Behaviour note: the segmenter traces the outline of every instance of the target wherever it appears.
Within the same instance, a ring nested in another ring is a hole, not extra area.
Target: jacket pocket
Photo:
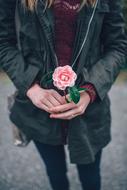
[[[18,110],[16,111],[20,110],[21,112],[20,113],[27,115],[25,116],[30,116],[35,115],[37,111],[39,108],[37,108],[27,96],[23,96],[18,94],[15,96],[14,105],[14,107],[19,108],[15,110]]]
[[[20,113],[26,117],[28,117],[28,116],[34,119],[36,116],[36,118],[38,121],[41,117],[41,119],[43,122],[43,123],[48,120],[46,119],[49,118],[49,113],[44,110],[40,108],[39,108],[33,104],[31,100],[26,96],[23,96],[19,94],[18,93],[15,97],[15,100],[14,104],[16,105],[14,105],[18,113]]]

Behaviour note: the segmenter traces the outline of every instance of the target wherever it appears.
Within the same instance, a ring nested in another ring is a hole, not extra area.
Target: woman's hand
[[[87,107],[90,102],[90,97],[87,92],[81,92],[80,95],[80,102],[79,100],[78,104],[76,104],[73,102],[67,103],[63,105],[59,105],[55,107],[50,109],[51,112],[56,112],[51,114],[50,113],[50,118],[54,118],[63,119],[69,120],[75,117],[84,113]]]
[[[51,108],[55,108],[53,107],[59,106],[66,103],[65,99],[58,93],[55,90],[51,89],[44,89],[39,86],[39,84],[35,84],[28,90],[26,95],[29,97],[33,104],[39,108],[44,110],[50,113],[54,113],[49,109]]]

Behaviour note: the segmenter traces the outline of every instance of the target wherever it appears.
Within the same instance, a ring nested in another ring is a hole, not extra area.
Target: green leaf
[[[76,104],[79,102],[80,98],[80,94],[76,86],[72,86],[74,87],[70,87],[69,90],[70,97],[72,101]]]
[[[51,79],[47,81],[48,84],[52,82],[54,80],[52,79]]]
[[[41,84],[43,87],[48,88],[48,84],[49,86],[53,80],[51,80],[53,79],[49,80],[46,82]]]
[[[53,71],[52,71],[50,72],[49,72],[43,76],[40,83],[45,85],[50,82],[52,81],[52,77]]]

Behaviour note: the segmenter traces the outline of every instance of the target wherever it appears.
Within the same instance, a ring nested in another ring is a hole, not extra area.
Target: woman
[[[111,122],[110,107],[110,102],[107,94],[117,76],[118,76],[120,69],[124,67],[125,63],[127,42],[125,37],[124,28],[124,24],[120,0],[60,0],[21,0],[17,1],[17,6],[20,22],[20,26],[18,32],[18,37],[16,37],[15,16],[16,0],[0,0],[0,62],[3,69],[8,75],[18,90],[14,105],[11,110],[10,119],[18,127],[29,137],[33,140],[46,166],[46,170],[53,190],[69,190],[69,182],[67,176],[67,171],[64,147],[67,143],[69,151],[71,163],[75,163],[77,167],[80,181],[84,190],[101,190],[100,165],[102,150],[111,140],[110,127]],[[46,89],[42,81],[43,76],[48,72],[52,71],[58,66],[65,66],[70,64],[77,75],[76,86],[85,86],[87,90],[81,93],[80,101],[76,105],[74,102],[66,103],[63,92],[51,84]],[[17,45],[18,40],[19,48]]]

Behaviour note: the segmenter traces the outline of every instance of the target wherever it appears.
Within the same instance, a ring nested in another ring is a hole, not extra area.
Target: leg
[[[53,189],[54,190],[69,190],[69,184],[68,179],[66,174],[67,170],[65,155],[64,145],[59,145],[55,146],[41,143],[36,141],[34,141],[35,145],[37,149],[40,154],[40,155],[44,162],[46,167],[47,174],[49,177],[50,182]]]
[[[85,165],[83,164],[78,164],[77,166],[79,177],[80,180],[83,188],[83,190],[100,190],[101,186],[101,182],[100,169],[100,164],[102,151],[99,151],[96,156],[95,162],[90,164]]]

